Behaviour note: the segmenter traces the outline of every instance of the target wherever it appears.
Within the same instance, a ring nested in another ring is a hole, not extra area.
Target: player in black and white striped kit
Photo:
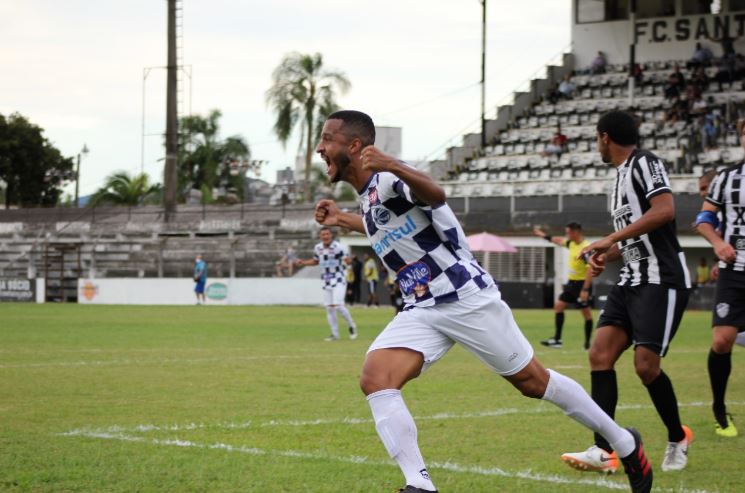
[[[678,327],[688,300],[690,281],[684,255],[676,237],[675,210],[669,181],[662,161],[652,153],[636,148],[638,134],[635,119],[627,112],[613,111],[602,116],[597,125],[598,148],[604,161],[618,169],[612,192],[611,212],[615,232],[587,246],[582,253],[591,252],[590,266],[596,276],[604,269],[606,262],[621,259],[623,263],[618,284],[612,287],[597,324],[597,333],[590,351],[592,397],[610,416],[614,416],[618,398],[615,364],[625,350],[633,344],[635,370],[647,390],[668,432],[668,444],[661,467],[663,471],[680,470],[686,466],[689,446],[694,438],[689,428],[681,424],[677,400],[671,381],[660,366]],[[569,465],[581,470],[597,470],[607,472],[614,456],[607,441],[596,434],[596,444],[584,452],[563,454],[562,459]]]
[[[349,325],[350,339],[357,339],[356,327],[349,311],[345,306],[346,282],[346,266],[351,262],[347,248],[339,242],[333,239],[333,234],[330,228],[324,226],[318,233],[321,240],[314,248],[313,258],[305,260],[299,259],[294,262],[297,266],[321,265],[321,280],[323,284],[324,302],[327,313],[327,318],[332,334],[324,340],[334,341],[339,339],[337,312],[341,314]]]
[[[719,172],[712,182],[701,212],[697,217],[696,223],[698,232],[710,242],[720,261],[712,323],[713,329],[712,344],[708,358],[708,368],[713,397],[712,408],[716,422],[715,433],[725,437],[736,437],[738,433],[730,415],[726,413],[725,396],[726,388],[731,370],[731,357],[732,349],[739,336],[745,335],[745,163],[741,163]],[[745,145],[745,120],[740,120],[737,126],[742,144]]]

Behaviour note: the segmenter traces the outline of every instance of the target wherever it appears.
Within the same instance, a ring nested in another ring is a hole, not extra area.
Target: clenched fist
[[[375,172],[389,171],[394,166],[398,163],[398,160],[391,156],[384,153],[374,146],[372,145],[366,147],[361,151],[362,167],[363,169]]]
[[[339,210],[334,200],[324,199],[318,202],[315,209],[315,220],[320,224],[327,226],[334,226],[338,225],[339,215]]]

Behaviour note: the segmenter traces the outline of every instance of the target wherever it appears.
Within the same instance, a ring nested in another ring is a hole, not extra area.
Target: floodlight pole
[[[631,39],[629,59],[628,97],[628,104],[630,108],[634,106],[635,79],[634,76],[634,67],[636,63],[636,55],[635,51],[636,43],[636,31],[635,27],[636,13],[636,0],[630,0],[629,5],[629,18],[631,35]]]
[[[487,0],[480,0],[482,5],[482,25],[481,76],[481,144],[482,148],[486,146],[486,130],[485,107],[485,81],[486,73],[485,69],[486,65],[486,12]]]
[[[164,201],[166,221],[170,221],[175,213],[177,196],[177,162],[178,144],[177,140],[178,124],[177,95],[177,79],[176,28],[176,18],[177,0],[168,0],[168,27],[167,31],[168,43],[166,121],[166,149],[164,179]]]

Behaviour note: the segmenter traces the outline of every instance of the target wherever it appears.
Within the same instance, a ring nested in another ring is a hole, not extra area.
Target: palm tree
[[[324,69],[322,55],[318,53],[310,55],[295,52],[286,55],[273,73],[273,85],[266,93],[267,103],[271,105],[276,113],[276,120],[273,131],[285,146],[296,124],[300,123],[301,131],[301,140],[306,139],[304,196],[306,201],[310,201],[311,162],[314,142],[318,137],[326,117],[338,109],[335,99],[336,92],[346,93],[351,84],[342,72]]]
[[[90,205],[95,206],[104,204],[117,205],[140,205],[152,200],[157,200],[157,196],[161,191],[161,184],[150,185],[148,174],[144,173],[132,176],[125,172],[119,172],[108,176],[103,186],[93,194],[90,201]]]
[[[180,124],[181,134],[187,138],[180,142],[180,156],[179,189],[183,190],[188,187],[201,190],[209,195],[212,189],[219,185],[223,185],[227,188],[236,189],[242,198],[244,187],[242,181],[245,178],[230,167],[230,163],[250,163],[251,152],[248,144],[244,138],[237,135],[228,137],[223,140],[219,140],[219,120],[223,114],[218,110],[214,109],[205,117],[198,115],[193,115],[182,118]]]

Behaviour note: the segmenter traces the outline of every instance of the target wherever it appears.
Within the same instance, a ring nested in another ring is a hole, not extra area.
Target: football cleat
[[[621,459],[631,487],[632,493],[647,493],[651,491],[653,480],[653,471],[644,451],[643,443],[639,432],[633,428],[626,428],[633,435],[635,443],[635,447],[632,453],[628,456]]]
[[[355,340],[357,337],[357,332],[355,327],[351,327],[349,328],[350,336],[350,340]]]
[[[663,460],[661,467],[662,471],[672,471],[681,470],[685,468],[687,464],[688,454],[689,447],[693,440],[693,433],[688,426],[683,425],[682,427],[685,433],[685,438],[677,443],[669,442],[666,448]]]
[[[716,424],[715,429],[715,433],[720,436],[729,438],[738,437],[738,432],[735,426],[731,415],[727,414],[726,417],[726,427],[723,428],[719,423]]]
[[[330,342],[333,341],[337,341],[339,338],[332,335],[333,336],[329,336],[325,338],[324,337],[324,341]]]
[[[561,348],[563,347],[562,340],[551,337],[551,338],[545,340],[539,342],[544,346],[555,348]]]
[[[616,452],[609,452],[595,445],[593,445],[585,451],[574,453],[566,453],[561,456],[561,460],[565,462],[568,466],[581,471],[594,471],[609,474],[615,473],[619,466],[619,462]]]
[[[408,485],[404,488],[402,488],[397,491],[400,493],[438,493],[437,490],[427,490],[419,488],[409,485]]]

